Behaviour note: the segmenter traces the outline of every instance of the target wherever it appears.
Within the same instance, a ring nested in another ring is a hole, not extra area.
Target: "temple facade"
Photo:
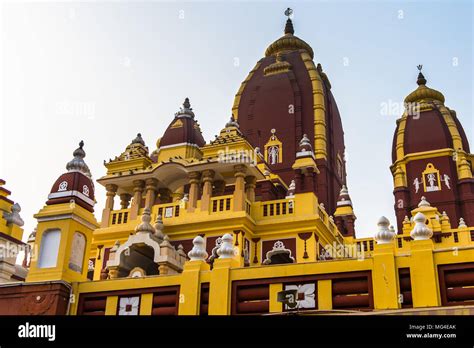
[[[230,117],[214,140],[206,141],[188,97],[173,117],[163,135],[150,148],[139,133],[126,148],[104,163],[106,173],[95,182],[85,160],[85,144],[81,141],[66,169],[53,184],[45,205],[35,216],[39,224],[26,243],[21,242],[23,232],[19,206],[6,198],[10,192],[0,187],[0,244],[24,246],[25,256],[22,266],[16,265],[14,257],[2,257],[0,265],[0,314],[139,315],[193,315],[284,314],[288,312],[372,314],[385,313],[429,313],[470,314],[474,299],[474,201],[473,156],[470,152],[468,141],[454,110],[448,108],[441,92],[429,88],[420,68],[418,88],[406,97],[406,112],[397,120],[392,153],[396,222],[382,217],[374,225],[373,238],[356,238],[356,216],[347,185],[343,126],[328,76],[314,60],[314,53],[310,45],[295,35],[292,20],[288,17],[283,36],[272,43],[238,89]],[[106,187],[106,201],[98,222],[94,214],[96,184]]]

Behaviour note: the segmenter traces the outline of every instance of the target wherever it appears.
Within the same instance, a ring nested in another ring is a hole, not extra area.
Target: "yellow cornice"
[[[305,157],[303,158],[297,158],[292,166],[292,169],[302,169],[313,168],[316,174],[319,174],[320,172],[315,161],[312,157]]]
[[[74,215],[93,225],[98,229],[99,225],[94,216],[94,214],[77,204],[71,203],[60,203],[62,204],[45,205],[38,213],[33,216],[34,218],[39,219],[50,218],[64,216],[64,219],[69,219],[69,215]]]
[[[334,216],[339,216],[354,215],[353,209],[352,206],[348,205],[344,206],[340,206],[336,208],[336,212],[335,210]]]
[[[153,162],[147,157],[138,158],[129,160],[121,161],[117,161],[106,163],[105,165],[107,169],[107,174],[110,174],[120,172],[125,172],[131,170],[144,169],[150,166]]]
[[[454,149],[448,148],[433,150],[408,154],[399,159],[396,160],[390,167],[393,173],[396,167],[400,165],[405,165],[410,162],[415,160],[426,159],[437,157],[448,156],[452,156],[454,152]]]
[[[454,149],[450,148],[441,149],[421,152],[416,153],[408,154],[399,159],[390,166],[391,172],[395,179],[396,170],[399,166],[402,170],[406,178],[406,166],[409,162],[417,160],[427,159],[446,156],[453,157],[455,153]],[[456,160],[457,164],[458,178],[460,179],[468,177],[473,177],[460,172],[462,170],[459,164],[466,158],[471,158],[471,162],[473,156],[469,154],[463,150],[457,152],[457,156]],[[399,187],[406,186],[406,183],[398,180],[395,180],[395,187]]]

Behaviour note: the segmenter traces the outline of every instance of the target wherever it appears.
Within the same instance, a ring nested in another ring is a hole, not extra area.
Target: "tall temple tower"
[[[445,106],[445,99],[442,93],[426,86],[427,81],[421,72],[421,66],[419,66],[420,73],[417,80],[418,88],[408,95],[405,99],[406,109],[401,118],[397,120],[397,125],[393,139],[392,156],[393,163],[391,169],[394,180],[395,209],[399,231],[401,232],[405,216],[411,217],[410,213],[424,197],[441,212],[445,211],[452,221],[459,221],[462,217],[469,226],[474,224],[474,183],[472,166],[474,158],[470,153],[469,144],[463,128],[458,119],[455,111]]]
[[[232,113],[238,122],[241,130],[252,146],[260,148],[270,169],[288,184],[296,177],[292,166],[296,158],[300,141],[305,134],[311,141],[317,165],[315,180],[314,191],[318,198],[326,207],[330,215],[335,212],[341,189],[346,182],[344,134],[340,117],[336,102],[331,92],[331,85],[320,64],[315,65],[313,49],[306,42],[294,35],[293,21],[288,18],[283,36],[268,46],[264,58],[260,59],[241,85],[235,97]],[[289,9],[284,13],[289,17],[292,13]],[[302,189],[296,184],[296,192]]]

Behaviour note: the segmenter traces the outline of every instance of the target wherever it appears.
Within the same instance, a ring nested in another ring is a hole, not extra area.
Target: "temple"
[[[405,98],[406,111],[397,120],[393,143],[391,172],[393,176],[396,222],[382,216],[374,225],[371,238],[357,238],[356,215],[347,184],[343,125],[329,79],[309,44],[296,36],[288,10],[283,36],[270,44],[238,89],[231,112],[222,119],[222,131],[209,142],[203,138],[197,114],[187,97],[160,138],[145,141],[140,134],[132,135],[130,144],[104,163],[106,173],[95,182],[85,160],[87,147],[82,141],[51,188],[45,204],[36,215],[37,227],[24,244],[19,205],[9,199],[4,180],[0,182],[0,244],[2,250],[23,249],[25,255],[21,266],[16,263],[17,255],[2,254],[0,261],[0,314],[137,315],[193,315],[284,314],[289,312],[370,314],[389,313],[422,314],[474,314],[474,201],[473,156],[470,152],[467,138],[454,110],[447,107],[442,93],[429,87],[419,66],[418,87]],[[94,216],[96,184],[106,187],[105,208]]]

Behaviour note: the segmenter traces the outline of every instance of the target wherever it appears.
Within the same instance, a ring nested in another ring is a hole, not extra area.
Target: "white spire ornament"
[[[348,190],[346,185],[342,185],[340,192],[340,196],[344,195],[348,195]]]
[[[235,255],[235,253],[233,245],[233,239],[232,235],[227,233],[228,234],[224,234],[222,238],[222,242],[218,250],[217,251],[218,256],[222,259],[229,258],[233,258]]]
[[[378,226],[378,230],[374,236],[375,241],[379,244],[391,244],[396,235],[395,231],[390,229],[389,227],[390,223],[388,219],[384,216],[382,216],[379,220],[377,224]]]
[[[432,237],[433,233],[433,232],[426,224],[426,216],[420,212],[418,212],[414,217],[415,225],[413,229],[410,234],[413,240],[428,240]]]
[[[207,259],[208,255],[206,251],[204,238],[198,235],[193,240],[193,246],[192,250],[188,253],[188,255],[191,261],[203,261]]]
[[[461,217],[459,221],[459,225],[458,228],[467,228],[467,226],[463,218]]]
[[[24,225],[24,222],[20,215],[21,209],[20,205],[18,203],[14,203],[11,207],[11,211],[10,213],[6,212],[3,213],[3,218],[6,220],[7,224],[13,224],[21,227],[22,226]]]
[[[165,235],[163,231],[164,231],[164,226],[161,215],[158,215],[154,225],[155,231],[155,233],[154,234],[160,244],[164,239],[164,237]]]
[[[427,201],[425,196],[422,196],[421,199],[420,204],[419,202],[418,207],[429,207],[431,206],[429,202]]]
[[[81,172],[91,179],[92,176],[90,170],[86,163],[84,162],[84,158],[86,155],[85,151],[83,150],[84,142],[80,140],[79,147],[73,153],[74,158],[70,161],[67,163],[66,168],[69,172],[77,171]]]
[[[149,208],[145,208],[142,215],[141,220],[142,221],[137,227],[136,225],[135,232],[138,233],[150,233],[154,235],[155,231],[154,227],[150,224],[151,218],[150,214],[150,210]]]

